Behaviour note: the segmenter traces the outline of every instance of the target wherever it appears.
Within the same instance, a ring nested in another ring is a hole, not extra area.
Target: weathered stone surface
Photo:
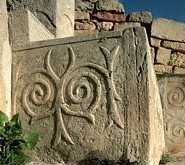
[[[167,64],[167,66],[160,64],[156,64],[155,63],[154,68],[157,74],[165,74],[165,73],[169,74],[173,73],[173,67],[172,66],[168,66]]]
[[[11,114],[11,70],[12,58],[11,49],[9,43],[8,24],[8,17],[7,13],[6,0],[1,0],[0,3],[0,111],[2,111],[8,115],[10,118]]]
[[[98,11],[114,11],[122,13],[124,13],[124,8],[122,3],[121,3],[117,0],[98,0],[95,5],[95,9]]]
[[[92,18],[96,19],[100,21],[115,22],[120,22],[118,23],[125,22],[126,22],[126,16],[125,16],[121,13],[122,14],[118,13],[113,13],[106,11],[101,11],[99,12],[93,13]]]
[[[86,30],[75,30],[75,36],[81,36],[94,35],[99,33],[99,31],[97,30],[90,30],[92,31]]]
[[[142,11],[140,12],[133,12],[128,15],[128,21],[131,22],[138,22],[146,24],[151,24],[153,19],[151,12],[146,11]]]
[[[162,102],[164,111],[165,131],[166,151],[169,154],[171,154],[179,159],[180,157],[184,159],[185,157],[185,149],[184,151],[185,146],[185,142],[184,140],[185,136],[184,131],[185,133],[185,111],[184,113],[185,105],[185,79],[184,75],[174,75],[172,76],[163,76],[159,77],[159,84]],[[183,157],[179,156],[183,154]]]
[[[87,12],[79,11],[75,11],[75,20],[78,21],[84,20],[89,21],[90,21],[90,14]]]
[[[160,47],[161,45],[161,40],[157,38],[151,37],[150,38],[150,44],[155,47]]]
[[[122,23],[116,23],[114,27],[114,30],[117,31],[122,31],[128,28],[135,27],[140,27],[141,26],[140,23],[139,23],[126,22]]]
[[[185,54],[184,54],[177,52],[173,52],[175,53],[172,53],[169,64],[173,66],[175,66],[185,68]]]
[[[176,74],[185,74],[185,68],[176,67],[176,65],[173,70],[173,73]]]
[[[75,0],[55,0],[56,2],[56,38],[61,38],[70,37],[74,36],[74,29],[75,11]]]
[[[87,1],[81,0],[76,0],[75,5],[75,10],[80,11],[92,12],[94,10],[95,6],[95,4],[97,0],[92,1],[94,0],[85,0]]]
[[[155,52],[155,48],[154,47],[150,47],[152,60],[153,64],[155,63],[155,55],[156,57]]]
[[[56,0],[7,0],[8,7],[9,11],[23,9],[29,9],[41,22],[43,24],[54,34],[55,34],[56,28],[56,12],[55,14],[56,8]],[[60,1],[62,0],[58,0]]]
[[[9,21],[10,40],[12,46],[14,47],[18,46],[23,45],[30,42],[43,40],[54,39],[54,35],[47,30],[40,22],[29,10],[23,10],[25,9],[21,10],[12,11],[9,15],[10,16]]]
[[[164,144],[162,112],[150,53],[146,33],[144,28],[130,28],[123,32],[111,33],[102,33],[98,35],[81,38],[73,38],[39,42],[20,48],[18,52],[14,48],[13,61],[13,106],[20,115],[25,131],[35,130],[40,133],[41,139],[32,155],[39,157],[41,161],[60,162],[76,162],[83,165],[95,160],[97,165],[99,160],[112,164],[115,162],[125,159],[143,165],[158,165]]]
[[[75,22],[75,30],[90,30],[91,31],[96,29],[96,25],[92,22],[82,22],[84,23],[80,22]]]
[[[161,18],[157,19],[155,19],[152,24],[152,29],[151,34],[154,38],[155,37],[163,39],[171,40],[176,41],[185,42],[185,24],[183,23],[172,20]]]
[[[162,46],[170,49],[175,50],[180,52],[185,53],[185,43],[183,43],[172,41],[163,41],[162,44]]]
[[[171,54],[171,50],[169,49],[164,48],[160,47],[161,48],[158,48],[156,57],[156,61],[157,63],[167,65],[170,61]]]
[[[102,30],[108,31],[111,30],[113,30],[113,28],[114,24],[111,22],[102,22],[102,26],[101,24]]]

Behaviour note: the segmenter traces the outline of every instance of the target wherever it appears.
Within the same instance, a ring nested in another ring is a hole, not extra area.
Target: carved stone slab
[[[20,113],[25,131],[35,130],[40,133],[41,139],[35,150],[32,153],[34,159],[38,158],[42,161],[49,162],[76,162],[80,164],[87,164],[97,160],[116,162],[124,160],[141,163],[144,165],[157,165],[162,151],[163,136],[162,113],[160,103],[156,100],[159,98],[156,88],[156,81],[150,56],[146,34],[143,28],[132,28],[121,32],[100,34],[99,36],[91,36],[83,38],[75,38],[63,39],[40,42],[36,42],[31,45],[14,50],[13,59],[13,110]]]
[[[167,152],[177,152],[183,149],[184,149],[185,143],[185,76],[181,76],[175,75],[177,76],[165,76],[159,77],[159,82],[160,90],[164,112],[165,124],[165,134],[166,148]]]

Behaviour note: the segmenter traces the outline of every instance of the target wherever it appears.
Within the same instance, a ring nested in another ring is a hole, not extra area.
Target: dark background
[[[123,2],[126,14],[127,14],[134,11],[142,11],[144,10],[151,11],[154,17],[162,17],[176,20],[185,22],[185,0],[120,0],[120,2]]]

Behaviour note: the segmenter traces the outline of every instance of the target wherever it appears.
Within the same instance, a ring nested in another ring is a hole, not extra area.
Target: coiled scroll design
[[[179,107],[183,106],[183,105],[185,102],[185,91],[180,87],[174,87],[176,88],[172,88],[168,93],[167,96],[169,104],[171,104],[173,106]]]
[[[44,75],[46,74],[37,73],[32,75],[34,82],[29,84],[25,88],[23,94],[23,105],[25,110],[31,117],[35,118],[39,117],[37,115],[32,109],[30,105],[39,106],[47,103],[52,101],[55,103],[52,103],[55,107],[56,112],[55,113],[57,118],[56,131],[54,136],[53,143],[56,144],[60,143],[61,137],[63,137],[65,141],[71,144],[75,144],[74,143],[67,130],[63,120],[63,115],[66,115],[83,118],[92,124],[96,123],[94,114],[99,105],[101,99],[102,89],[102,82],[99,77],[101,74],[105,80],[107,91],[107,104],[108,110],[107,115],[111,124],[116,124],[119,128],[123,129],[124,127],[123,120],[120,116],[117,106],[117,102],[121,100],[116,90],[115,85],[113,80],[113,76],[114,62],[119,50],[119,46],[117,46],[111,51],[104,47],[99,47],[104,56],[106,61],[106,68],[99,65],[93,63],[89,63],[77,64],[76,60],[76,56],[72,47],[68,48],[69,59],[69,63],[67,68],[63,75],[59,77],[52,68],[50,60],[52,53],[50,49],[45,57],[45,71],[49,76]],[[79,106],[78,111],[70,106],[72,104],[77,105],[86,105],[84,106]],[[55,85],[58,88],[55,91]],[[51,77],[52,81],[48,78]],[[56,98],[53,98],[55,94]]]
[[[40,72],[35,73],[31,74],[31,79],[29,83],[25,88],[24,88],[22,97],[23,102],[23,106],[27,114],[32,117],[37,119],[40,118],[49,116],[47,111],[39,113],[38,108],[41,106],[46,105],[50,102],[53,102],[54,96],[54,92],[55,88],[51,80],[47,74]],[[34,108],[37,112],[33,111]]]

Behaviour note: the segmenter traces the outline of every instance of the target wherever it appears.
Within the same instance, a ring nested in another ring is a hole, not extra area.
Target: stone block
[[[38,41],[43,40],[54,39],[54,35],[48,31],[46,27],[41,23],[40,22],[29,10],[15,10],[17,11],[12,11],[10,15],[9,13],[10,18],[9,19],[10,40],[12,46],[14,47],[26,44],[30,42]]]
[[[182,67],[180,68],[185,68],[185,54],[179,53],[180,52],[175,52],[171,54],[171,56],[169,64],[173,66]]]
[[[61,38],[70,37],[74,36],[74,29],[75,11],[75,0],[56,0],[56,38]]]
[[[24,131],[34,130],[39,132],[41,139],[32,154],[41,161],[64,162],[69,163],[86,164],[94,162],[96,164],[103,162],[113,163],[124,160],[144,165],[158,165],[163,149],[164,144],[162,110],[154,72],[146,33],[144,28],[137,27],[128,29],[123,32],[101,33],[93,36],[43,41],[14,49],[13,60],[13,106],[16,111],[20,113],[21,120],[24,127]]]
[[[120,13],[124,13],[124,8],[123,3],[121,3],[117,0],[97,0],[97,1],[95,5],[95,9],[98,11],[114,11]]]
[[[173,72],[173,67],[168,65],[164,66],[166,65],[156,64],[155,63],[154,67],[156,74],[172,74]]]
[[[163,41],[162,44],[163,47],[177,51],[184,53],[185,53],[185,43],[178,42],[172,41]]]
[[[113,23],[118,22],[116,23],[126,22],[126,16],[125,16],[121,13],[112,13],[108,11],[98,11],[100,12],[96,12],[92,14],[92,18],[95,19],[100,20],[98,21],[115,22]]]
[[[140,12],[133,12],[128,15],[128,21],[131,22],[138,22],[146,24],[151,24],[153,19],[153,17],[151,13],[151,12],[146,11],[142,11]]]
[[[135,27],[140,27],[141,26],[140,23],[139,23],[125,22],[123,23],[116,23],[114,27],[114,31],[122,31],[128,28]]]
[[[154,47],[150,47],[152,60],[153,64],[155,63],[156,54],[155,53],[155,48]]]
[[[96,29],[96,25],[92,22],[82,22],[84,23],[80,22],[75,22],[75,30],[87,30],[91,31]]]
[[[160,64],[168,65],[168,64],[170,61],[171,54],[171,50],[169,49],[164,48],[160,47],[159,49],[158,47],[156,58],[156,62]]]
[[[150,45],[154,47],[160,47],[161,45],[161,40],[157,38],[151,37],[150,38]]]
[[[175,67],[174,66],[173,73],[176,74],[181,74],[185,75],[185,68]]]
[[[106,31],[113,30],[114,24],[115,23],[109,22],[102,22],[101,25],[101,29]]]
[[[7,116],[11,117],[12,112],[11,111],[11,74],[12,56],[11,49],[9,43],[8,24],[8,16],[7,11],[6,0],[1,0],[0,3],[0,111],[2,111],[7,114]]]
[[[185,80],[185,76],[183,75],[164,76],[164,75],[159,77],[159,85],[162,103],[164,111],[165,132],[166,152],[173,155],[178,157],[178,155],[183,154],[183,159],[185,155],[184,151],[185,143],[184,139],[185,137],[185,110],[184,112],[185,106],[185,83],[184,85]]]
[[[154,37],[163,39],[176,41],[185,42],[185,24],[183,23],[172,20],[161,18],[157,19],[154,19],[153,23],[152,24],[152,28],[151,35]]]
[[[75,11],[75,20],[78,21],[84,21],[85,20],[86,21],[90,21],[90,14],[87,12],[79,11]]]

